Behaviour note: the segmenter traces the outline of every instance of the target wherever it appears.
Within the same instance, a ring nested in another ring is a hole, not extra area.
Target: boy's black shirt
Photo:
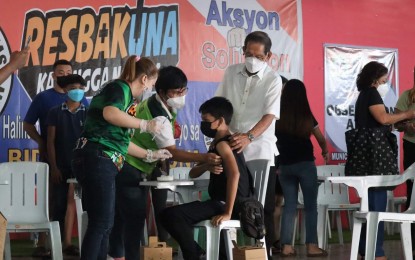
[[[250,196],[250,191],[249,178],[248,174],[250,174],[246,164],[245,159],[243,153],[237,153],[234,149],[233,153],[240,173],[237,192],[234,207],[234,213],[236,208],[239,203],[238,203],[241,199],[246,198]],[[210,173],[210,179],[208,191],[211,198],[213,200],[221,201],[226,202],[227,179],[225,169],[221,174]],[[212,153],[219,154],[216,148],[217,144],[223,141],[229,141],[230,135],[228,135],[215,141],[214,145],[212,145],[208,152]]]

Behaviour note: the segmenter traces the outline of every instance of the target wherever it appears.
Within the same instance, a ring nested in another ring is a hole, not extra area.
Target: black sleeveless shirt
[[[236,196],[235,207],[240,200],[241,199],[246,198],[250,196],[250,189],[249,178],[248,174],[250,174],[246,164],[245,159],[242,153],[237,153],[234,149],[233,153],[240,173],[237,192]],[[225,170],[220,174],[210,173],[210,180],[208,190],[210,196],[212,200],[227,202],[226,201],[227,174]],[[212,153],[219,154],[216,149],[216,145],[223,141],[229,142],[230,134],[216,141],[211,147],[208,152]]]

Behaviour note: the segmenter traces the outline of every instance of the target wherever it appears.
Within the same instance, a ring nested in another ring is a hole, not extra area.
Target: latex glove
[[[166,123],[168,123],[170,124],[169,120],[165,117],[163,116],[159,116],[157,117],[156,117],[151,120],[144,120],[142,119],[140,123],[140,132],[146,132],[155,135],[160,133],[164,128]]]
[[[144,162],[149,162],[147,163],[155,162],[155,161],[168,159],[172,157],[172,155],[168,150],[164,149],[159,149],[161,150],[154,150],[156,151],[148,150],[147,151],[147,155],[145,160],[144,158]]]

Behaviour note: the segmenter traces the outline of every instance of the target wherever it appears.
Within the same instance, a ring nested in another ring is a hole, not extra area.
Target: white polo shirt
[[[223,80],[216,91],[215,96],[221,96],[227,98],[233,104],[234,112],[230,125],[230,131],[233,133],[237,132],[246,133],[256,125],[264,115],[271,114],[276,117],[271,124],[264,132],[245,148],[244,153],[246,161],[257,159],[266,159],[270,160],[273,166],[275,156],[279,154],[276,145],[277,138],[275,136],[275,120],[278,120],[280,116],[280,103],[282,84],[281,77],[267,65],[255,75],[249,77],[245,70],[245,63],[229,66],[225,72]]]

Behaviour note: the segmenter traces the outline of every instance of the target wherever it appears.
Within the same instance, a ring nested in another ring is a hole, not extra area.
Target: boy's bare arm
[[[171,158],[175,161],[184,162],[201,162],[220,165],[221,161],[221,157],[213,153],[195,153],[189,152],[179,149],[177,149],[176,145],[171,145],[173,146],[164,147],[164,149],[167,149],[171,153],[173,157]]]
[[[238,187],[239,177],[240,175],[238,166],[231,148],[228,142],[220,142],[216,147],[219,153],[222,158],[222,163],[224,168],[227,175],[226,196],[225,211],[223,214],[216,216],[212,219],[212,225],[217,226],[223,221],[229,220],[231,217],[236,197]]]
[[[191,169],[189,173],[189,176],[192,178],[197,178],[201,176],[204,172],[208,171],[209,165],[206,163],[199,163]]]

